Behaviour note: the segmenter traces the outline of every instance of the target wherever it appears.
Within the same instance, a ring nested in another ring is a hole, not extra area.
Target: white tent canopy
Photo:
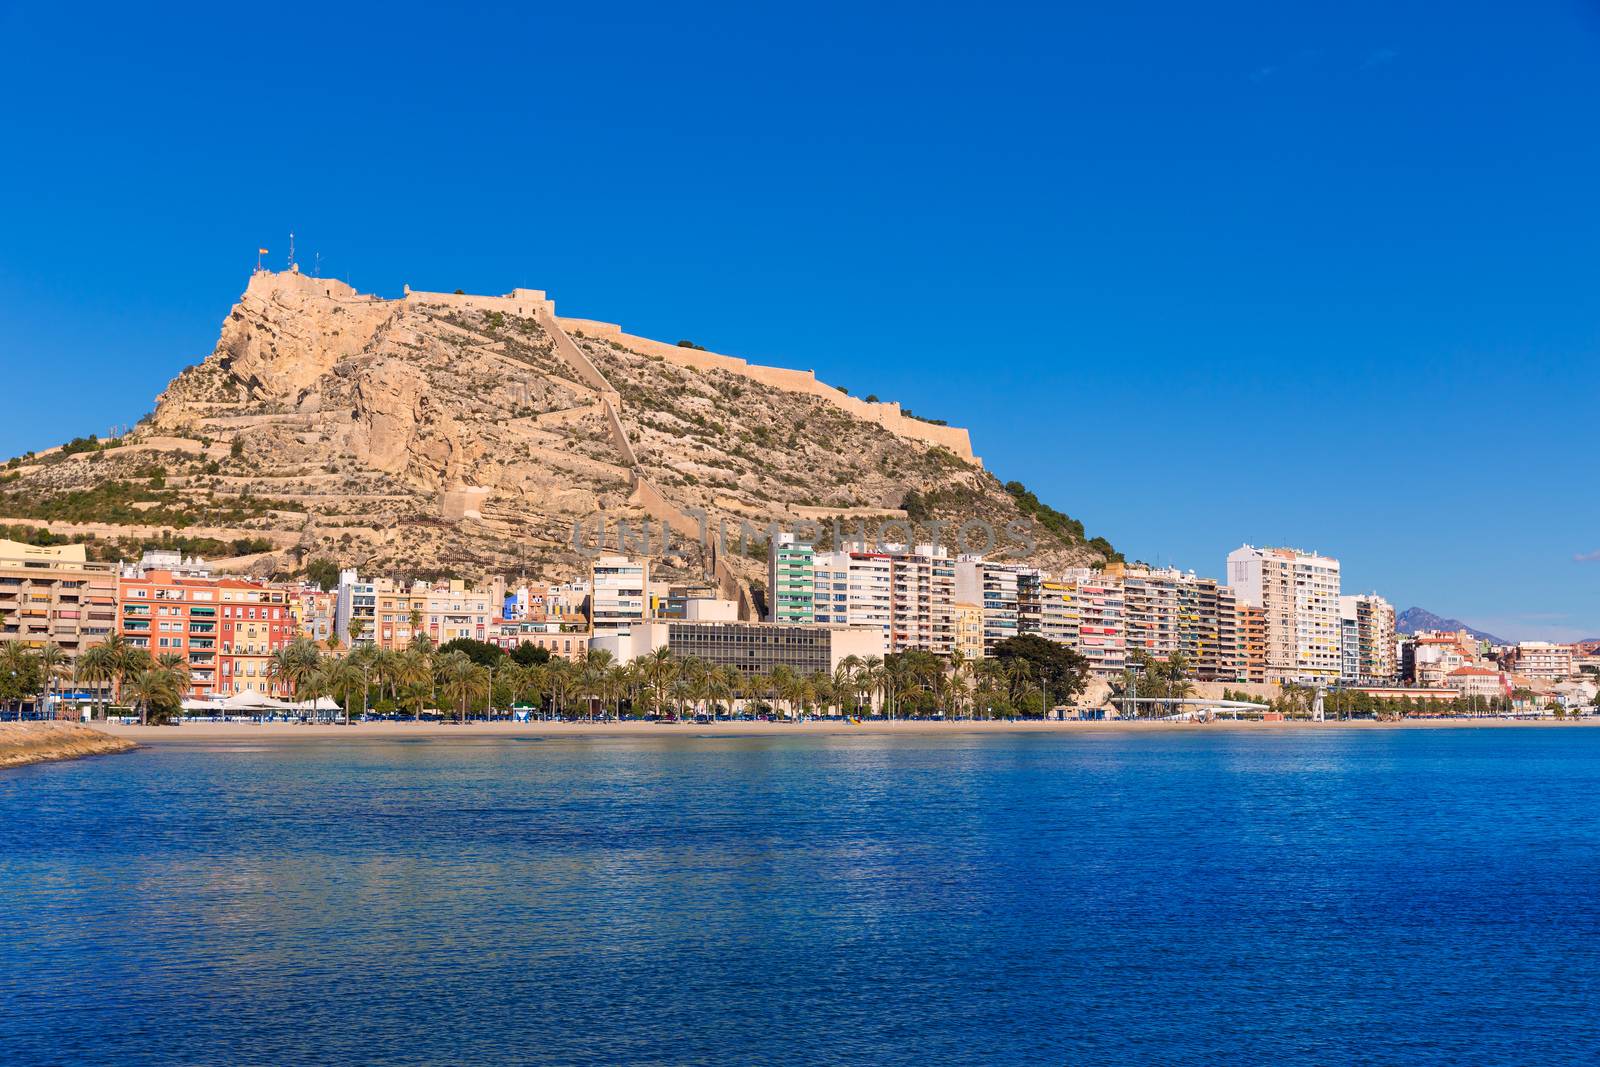
[[[324,696],[314,701],[303,701],[295,702],[277,699],[253,690],[244,690],[224,698],[203,700],[190,698],[182,701],[182,709],[187,712],[204,712],[243,713],[276,711],[325,712],[342,711],[342,706],[330,698]]]

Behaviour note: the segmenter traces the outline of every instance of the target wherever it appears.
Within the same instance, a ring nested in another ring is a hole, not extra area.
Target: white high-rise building
[[[594,560],[591,569],[590,609],[592,630],[595,634],[626,632],[635,624],[649,619],[648,597],[648,561],[621,556],[600,556]]]
[[[1236,590],[1238,601],[1261,609],[1265,618],[1266,674],[1268,681],[1332,682],[1340,678],[1342,663],[1340,609],[1340,563],[1334,559],[1294,548],[1258,548],[1246,544],[1228,554],[1228,584]]]

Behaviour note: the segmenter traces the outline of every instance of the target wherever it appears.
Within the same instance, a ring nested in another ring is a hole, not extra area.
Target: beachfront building
[[[1262,609],[1265,617],[1266,681],[1331,682],[1339,678],[1342,663],[1339,600],[1340,566],[1338,560],[1293,548],[1258,548],[1246,544],[1228,555],[1228,583],[1235,591],[1240,601]]]
[[[1511,696],[1513,689],[1508,677],[1501,671],[1486,667],[1464,666],[1451,671],[1445,678],[1445,685],[1468,698],[1494,699]]]
[[[1088,661],[1091,676],[1104,679],[1118,676],[1126,667],[1123,584],[1120,578],[1105,572],[1083,568],[1072,568],[1056,579],[1039,582],[1039,613],[1038,634],[1046,639],[1071,646]]]
[[[926,545],[913,547],[891,545],[871,551],[857,543],[835,552],[817,554],[814,558],[813,620],[820,624],[879,628],[885,635],[889,652],[920,650],[947,655],[955,648],[956,562],[943,550]]]
[[[376,584],[370,581],[362,582],[356,569],[344,569],[340,573],[335,606],[335,632],[344,646],[371,645],[375,639],[377,616],[377,595]]]
[[[248,691],[283,697],[289,696],[287,682],[272,675],[270,665],[273,653],[291,643],[298,634],[288,589],[259,582],[233,578],[216,580],[220,643],[216,695],[224,697]]]
[[[887,638],[890,629],[893,564],[887,555],[857,550],[842,550],[814,556],[814,622],[825,625],[868,626],[878,628]]]
[[[1266,617],[1263,609],[1236,598],[1235,603],[1239,648],[1240,680],[1251,684],[1265,684],[1267,678]]]
[[[295,639],[296,627],[287,590],[237,578],[193,577],[154,568],[132,577],[126,572],[119,578],[118,597],[120,605],[118,631],[130,646],[147,650],[154,659],[173,655],[188,666],[190,687],[185,696],[205,700],[250,690],[277,696],[286,693],[282,681],[271,677],[268,668],[272,653]]]
[[[1116,575],[1120,571],[1124,589],[1126,646],[1129,655],[1138,651],[1163,662],[1179,649],[1179,588],[1184,576],[1175,569],[1156,569],[1109,564],[1106,569],[1108,574]]]
[[[891,566],[889,652],[920,650],[947,656],[954,648],[953,605],[956,601],[956,563],[943,548],[923,545],[912,547],[891,545],[887,554]],[[985,644],[989,646],[990,621],[987,607],[985,613]]]
[[[1029,567],[987,561],[977,556],[961,556],[956,561],[954,571],[954,594],[956,601],[978,604],[982,610],[984,655],[993,656],[996,645],[1019,635],[1021,596],[1019,590],[1027,590],[1030,627],[1042,626],[1038,589],[1039,572]]]
[[[1565,681],[1574,675],[1573,646],[1541,641],[1525,641],[1517,644],[1508,658],[1513,672],[1525,679],[1554,682]]]
[[[602,555],[592,562],[590,574],[590,627],[595,635],[625,632],[649,618],[647,591],[649,583],[649,565],[647,560],[615,555]]]
[[[118,567],[113,563],[90,562],[84,545],[36,546],[9,540],[0,540],[0,641],[19,642],[36,648],[52,642],[73,659],[83,650],[104,640],[117,626]]]
[[[1341,595],[1339,602],[1341,629],[1341,680],[1374,683],[1393,682],[1398,676],[1396,654],[1395,611],[1383,597],[1376,594]]]
[[[812,545],[798,540],[791,533],[778,533],[769,544],[767,595],[769,622],[804,624],[815,621],[814,605],[815,587],[815,553]]]
[[[962,601],[952,604],[952,619],[954,627],[954,653],[967,660],[983,658],[985,654],[984,637],[983,610],[979,604]]]
[[[1202,636],[1196,668],[1196,676],[1200,681],[1233,682],[1248,682],[1236,596],[1231,588],[1212,579],[1202,579],[1201,610],[1210,612],[1202,617],[1201,626],[1209,628],[1215,644],[1209,644]]]
[[[550,657],[576,662],[586,657],[592,633],[585,629],[563,629],[560,622],[497,619],[492,622],[487,640],[509,653],[526,644],[544,649]]]
[[[871,627],[750,622],[652,620],[634,624],[628,632],[596,633],[590,647],[610,651],[618,663],[628,663],[666,647],[677,657],[694,657],[710,664],[733,666],[747,676],[770,673],[781,664],[798,674],[830,673],[848,656],[882,658],[888,650],[882,629]]]

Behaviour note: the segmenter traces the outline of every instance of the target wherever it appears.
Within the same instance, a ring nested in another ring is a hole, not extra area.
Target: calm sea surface
[[[1591,1064],[1600,1059],[1600,730],[1575,728],[1043,736],[710,738],[390,741],[178,747],[0,773],[0,1060],[7,1064],[598,1063],[1356,1063]]]

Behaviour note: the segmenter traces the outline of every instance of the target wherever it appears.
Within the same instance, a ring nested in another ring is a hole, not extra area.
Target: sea
[[[655,737],[452,738],[155,745],[130,754],[0,771],[0,1064],[1592,1064],[1600,1061],[1600,730],[1579,728],[1092,731],[988,734],[708,736],[682,725]]]

